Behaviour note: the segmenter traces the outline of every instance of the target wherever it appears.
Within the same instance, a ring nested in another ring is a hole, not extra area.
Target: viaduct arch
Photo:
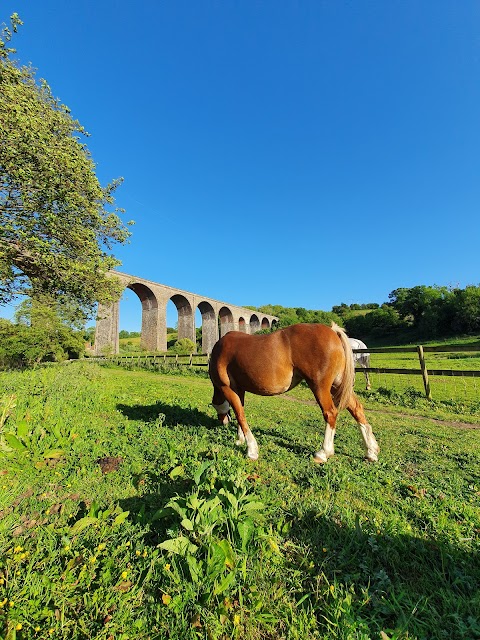
[[[229,331],[236,330],[251,334],[262,329],[268,329],[278,322],[278,318],[185,291],[113,270],[112,275],[119,279],[123,286],[133,291],[141,301],[142,309],[141,340],[142,347],[150,351],[167,351],[167,326],[166,315],[168,302],[173,301],[178,313],[178,338],[188,338],[196,343],[195,320],[196,308],[200,311],[202,319],[202,353],[211,353],[215,342]],[[119,339],[120,301],[107,305],[99,304],[97,316],[95,338],[95,355],[101,355],[106,352],[119,353]]]

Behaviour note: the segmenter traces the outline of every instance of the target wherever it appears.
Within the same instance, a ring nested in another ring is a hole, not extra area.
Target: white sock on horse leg
[[[253,460],[258,459],[258,446],[255,438],[249,429],[245,435],[248,448],[247,457]]]
[[[368,423],[366,424],[358,423],[358,427],[364,442],[367,460],[372,461],[378,461],[378,454],[380,450],[375,438],[371,427]]]
[[[324,440],[321,450],[315,453],[314,460],[319,463],[325,463],[328,459],[334,455],[334,441],[335,429],[326,423],[325,433]]]
[[[242,429],[240,425],[238,425],[238,429],[237,434],[238,432],[238,438],[236,441],[236,445],[239,446],[245,443],[245,436]]]

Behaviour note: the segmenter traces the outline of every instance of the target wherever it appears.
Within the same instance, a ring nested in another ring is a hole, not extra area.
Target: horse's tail
[[[355,378],[355,367],[352,348],[345,330],[332,321],[332,330],[337,334],[341,341],[345,354],[345,367],[342,378],[339,384],[335,386],[333,396],[334,401],[339,410],[344,409],[348,404],[352,395]]]

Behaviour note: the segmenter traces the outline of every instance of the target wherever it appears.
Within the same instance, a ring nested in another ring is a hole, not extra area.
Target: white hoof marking
[[[315,453],[313,458],[315,463],[319,464],[323,464],[327,462],[328,458],[326,454],[323,450],[322,450]]]

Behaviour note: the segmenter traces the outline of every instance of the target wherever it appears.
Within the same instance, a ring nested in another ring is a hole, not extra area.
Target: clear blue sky
[[[0,22],[16,10],[25,23],[14,41],[20,61],[31,63],[92,136],[87,140],[102,184],[122,175],[124,183],[117,192],[117,204],[128,210],[124,220],[136,220],[130,245],[115,250],[125,272],[238,305],[278,304],[289,307],[330,310],[333,304],[385,302],[392,289],[420,284],[461,286],[479,284],[480,178],[480,3],[472,0],[313,1],[273,0],[204,1],[8,0],[1,2]],[[141,308],[133,292],[122,312],[122,329],[139,328]]]

